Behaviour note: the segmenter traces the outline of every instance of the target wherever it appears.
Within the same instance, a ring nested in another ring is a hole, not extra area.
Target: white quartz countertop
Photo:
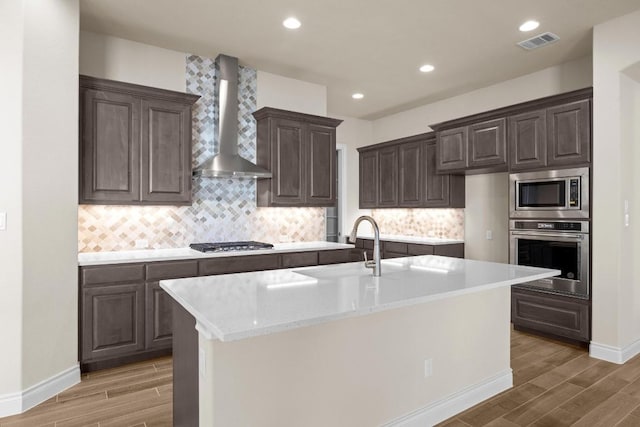
[[[161,281],[159,285],[196,318],[199,331],[210,337],[224,341],[231,341],[268,334],[349,317],[356,316],[507,286],[558,275],[561,271],[428,255],[422,256],[382,260],[382,277],[376,277],[360,262],[282,270],[244,273]]]
[[[189,248],[159,249],[82,253],[78,253],[78,262],[79,266],[101,265],[111,264],[145,262],[194,259],[235,256],[256,255],[283,252],[296,252],[330,250],[354,248],[355,245],[322,241],[317,241],[313,242],[276,243],[272,249],[241,251],[231,251],[203,253]]]
[[[412,243],[434,245],[440,245],[464,243],[464,240],[431,237],[419,236],[398,235],[388,234],[380,234],[380,240],[385,241],[389,241],[407,243]],[[361,239],[374,239],[373,234],[358,234],[357,237]]]

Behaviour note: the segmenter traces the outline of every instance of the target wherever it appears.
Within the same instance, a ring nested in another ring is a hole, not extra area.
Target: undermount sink
[[[312,267],[296,270],[297,273],[300,274],[318,279],[330,279],[347,277],[372,276],[372,270],[365,267],[363,262],[358,262],[356,263],[338,264],[334,265],[329,268],[325,266],[321,267]],[[382,270],[382,276],[408,270],[409,268],[401,264],[395,263],[385,260],[381,260]]]

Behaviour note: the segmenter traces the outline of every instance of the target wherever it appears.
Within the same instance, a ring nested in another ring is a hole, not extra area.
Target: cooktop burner
[[[253,241],[240,241],[238,242],[226,242],[204,243],[196,243],[190,244],[190,248],[202,252],[212,252],[237,251],[267,249],[273,248],[273,244]]]

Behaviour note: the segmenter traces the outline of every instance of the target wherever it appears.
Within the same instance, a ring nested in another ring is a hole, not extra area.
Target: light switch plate
[[[7,218],[7,213],[5,212],[0,212],[0,231],[4,231],[6,230]]]

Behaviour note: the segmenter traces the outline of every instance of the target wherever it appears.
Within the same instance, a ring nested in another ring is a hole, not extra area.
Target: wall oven
[[[589,218],[589,168],[568,169],[510,174],[510,218]]]
[[[557,269],[562,271],[561,275],[548,279],[544,279],[523,284],[518,287],[565,295],[589,300],[589,221],[550,221],[528,220],[510,220],[510,264]]]

